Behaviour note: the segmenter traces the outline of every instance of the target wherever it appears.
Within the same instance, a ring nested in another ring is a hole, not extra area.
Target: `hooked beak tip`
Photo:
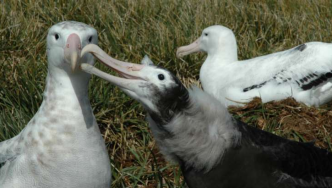
[[[178,50],[177,49],[176,56],[178,58],[182,58],[183,57],[183,53]]]
[[[76,69],[78,59],[78,55],[77,52],[73,52],[71,55],[70,59],[71,61],[71,70],[74,72]]]

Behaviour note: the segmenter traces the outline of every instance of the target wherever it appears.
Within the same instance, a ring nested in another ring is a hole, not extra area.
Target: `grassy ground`
[[[100,46],[117,59],[138,62],[147,53],[156,64],[167,68],[180,75],[184,82],[191,83],[198,79],[199,69],[204,58],[204,54],[191,55],[180,60],[175,57],[176,48],[189,43],[198,37],[205,27],[216,24],[221,24],[230,28],[234,31],[238,41],[239,59],[245,59],[286,49],[308,41],[331,41],[332,2],[328,0],[311,1],[307,0],[278,1],[268,0],[257,1],[253,0],[211,0],[207,1],[195,0],[182,0],[148,1],[144,0],[114,1],[77,1],[51,0],[46,3],[40,1],[26,0],[17,1],[1,0],[0,5],[0,141],[18,134],[37,110],[42,100],[46,70],[45,38],[49,27],[58,22],[65,20],[74,20],[84,22],[95,27],[99,33]],[[141,106],[129,98],[116,88],[105,82],[94,77],[91,82],[90,95],[92,105],[109,151],[113,174],[113,187],[182,187],[183,183],[179,169],[174,165],[165,162],[159,153],[144,119],[145,114]],[[258,101],[254,102],[242,109],[231,109],[232,113],[246,122],[291,139],[302,141],[318,140],[317,146],[331,149],[331,112],[329,106],[316,110],[296,103],[287,101],[263,105]],[[299,123],[302,119],[309,123],[305,125]],[[311,124],[320,125],[318,128],[307,126]],[[304,128],[315,130],[303,133]],[[291,117],[297,117],[296,121]]]

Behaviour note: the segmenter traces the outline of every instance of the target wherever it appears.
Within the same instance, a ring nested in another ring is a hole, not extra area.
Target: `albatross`
[[[238,59],[236,39],[232,30],[223,26],[215,25],[204,29],[200,37],[190,45],[179,47],[176,56],[180,58],[194,52],[202,51],[207,53],[207,57],[200,70],[200,80],[204,90],[215,97],[227,106],[230,105],[240,106],[249,101],[255,97],[261,97],[263,103],[275,100],[280,100],[288,97],[292,97],[299,102],[304,103],[309,106],[318,106],[324,104],[332,99],[332,44],[320,42],[309,42],[284,51],[279,52],[246,60],[240,61]]]
[[[111,174],[109,157],[102,137],[91,107],[88,96],[88,84],[91,76],[80,69],[81,63],[92,65],[94,64],[94,58],[91,54],[87,54],[82,57],[80,55],[81,49],[88,44],[98,44],[97,31],[93,28],[83,23],[71,21],[65,21],[52,26],[48,31],[47,42],[48,73],[46,80],[46,86],[43,96],[43,101],[38,111],[22,131],[16,136],[0,143],[0,163],[4,163],[0,169],[0,188],[57,188],[61,187],[74,188],[109,188],[111,183]]]
[[[301,188],[308,187],[325,188],[332,187],[332,154],[326,150],[315,147],[312,143],[302,143],[289,140],[247,125],[240,121],[235,120],[228,112],[226,107],[211,95],[195,87],[187,90],[177,77],[165,69],[151,65],[151,60],[145,58],[142,64],[134,64],[117,60],[109,56],[96,45],[87,45],[82,51],[83,55],[89,52],[93,54],[104,63],[118,72],[122,78],[107,74],[88,64],[82,64],[82,69],[86,72],[95,75],[108,81],[117,86],[127,94],[141,103],[148,113],[149,125],[160,149],[164,156],[180,165],[187,185],[191,188],[234,188],[238,187],[253,188]]]

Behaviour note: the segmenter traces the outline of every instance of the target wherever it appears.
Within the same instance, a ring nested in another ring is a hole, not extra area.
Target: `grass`
[[[163,66],[178,74],[185,83],[195,82],[199,77],[199,70],[205,56],[204,54],[191,55],[180,60],[175,57],[177,47],[188,44],[198,37],[205,27],[216,24],[221,24],[232,29],[237,37],[239,58],[244,59],[284,50],[308,41],[321,41],[328,42],[332,41],[332,36],[330,32],[332,28],[332,2],[328,0],[313,1],[309,0],[276,1],[268,0],[257,1],[251,0],[212,0],[208,1],[192,0],[171,0],[149,1],[142,0],[98,1],[77,1],[51,0],[47,2],[28,0],[15,1],[4,0],[0,2],[0,126],[0,140],[8,139],[19,133],[37,110],[42,100],[42,94],[45,84],[47,64],[45,45],[47,29],[56,23],[65,20],[74,20],[84,22],[95,27],[99,33],[99,44],[107,53],[118,59],[138,63],[145,54],[149,55],[156,64]],[[113,187],[183,187],[183,181],[178,166],[167,163],[159,153],[145,121],[145,114],[141,106],[116,88],[102,80],[93,77],[90,87],[90,96],[93,109],[103,134],[110,156],[113,173]],[[243,120],[261,128],[292,139],[303,141],[309,137],[298,129],[286,132],[282,129],[284,122],[279,118],[284,116],[279,112],[287,109],[287,105],[274,103],[275,109],[264,108],[266,105],[257,105],[252,108],[240,109],[233,109],[232,113]],[[319,130],[313,134],[322,136],[321,147],[331,148],[331,132],[323,132]],[[331,112],[329,107],[325,107],[315,114],[323,119]],[[288,118],[302,113],[292,109]],[[330,121],[320,121],[323,127],[331,126]],[[296,102],[292,108],[305,108]]]

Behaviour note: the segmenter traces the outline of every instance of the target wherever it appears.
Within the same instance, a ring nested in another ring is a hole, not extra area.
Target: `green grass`
[[[331,31],[332,27],[332,3],[328,0],[319,0],[315,1],[307,0],[278,1],[266,0],[259,1],[249,0],[226,0],[222,1],[216,0],[203,1],[199,0],[182,0],[148,1],[144,0],[96,1],[78,1],[51,0],[46,3],[40,1],[26,0],[17,1],[1,0],[0,5],[0,140],[7,139],[19,133],[37,110],[42,100],[42,93],[44,89],[47,65],[45,49],[45,40],[48,28],[58,22],[65,20],[74,20],[84,22],[95,27],[99,33],[99,44],[107,53],[118,59],[138,63],[145,54],[149,55],[155,63],[167,68],[181,76],[186,83],[199,79],[199,69],[204,58],[204,54],[196,54],[185,57],[183,61],[176,58],[175,54],[177,47],[190,43],[197,38],[205,27],[216,24],[221,24],[232,29],[237,37],[238,44],[239,58],[244,59],[284,50],[308,41],[332,41]],[[158,151],[145,120],[145,114],[141,106],[112,85],[93,76],[90,88],[90,96],[92,105],[109,151],[113,174],[113,187],[183,187],[183,182],[179,169],[174,165],[166,163]],[[278,126],[277,122],[272,123],[265,129],[273,132]],[[251,112],[251,122],[257,121],[257,113]],[[294,137],[301,138],[294,132]],[[331,136],[328,142],[331,146]]]

